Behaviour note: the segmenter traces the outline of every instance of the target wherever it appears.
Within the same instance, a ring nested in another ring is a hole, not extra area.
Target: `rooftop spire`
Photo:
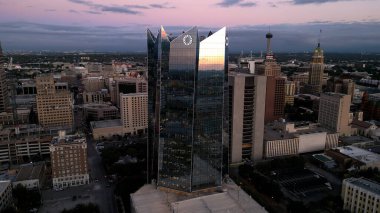
[[[319,33],[318,40],[318,48],[320,48],[320,44],[321,38],[322,30],[321,28]]]
[[[270,28],[269,27],[269,31],[266,35],[267,42],[266,57],[267,59],[272,58],[273,58],[271,48],[271,38],[273,38],[273,34],[270,32]]]

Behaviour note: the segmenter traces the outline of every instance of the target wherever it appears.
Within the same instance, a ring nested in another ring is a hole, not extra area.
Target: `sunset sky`
[[[265,34],[269,28],[274,35],[273,42],[273,50],[284,52],[311,51],[315,46],[318,37],[319,29],[322,29],[322,46],[326,51],[347,52],[380,52],[380,0],[240,0],[170,0],[106,0],[0,0],[0,40],[5,51],[28,50],[54,50],[58,51],[75,50],[104,51],[145,52],[146,47],[145,32],[147,27],[156,31],[161,24],[170,32],[177,34],[193,26],[199,26],[205,32],[209,30],[214,31],[226,25],[229,33],[231,51],[239,52],[252,50],[256,52],[264,49],[265,43]]]

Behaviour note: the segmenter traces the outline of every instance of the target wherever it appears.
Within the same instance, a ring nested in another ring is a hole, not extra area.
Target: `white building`
[[[380,212],[380,186],[378,183],[368,180],[364,178],[349,178],[343,180],[342,189],[341,195],[343,200],[343,209],[352,212]]]
[[[345,155],[362,163],[362,166],[360,166],[360,169],[375,168],[376,168],[380,169],[380,155],[354,146],[342,146],[344,147],[339,147],[337,148],[341,154]]]

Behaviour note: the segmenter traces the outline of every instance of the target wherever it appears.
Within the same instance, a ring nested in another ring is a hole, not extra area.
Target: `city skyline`
[[[161,25],[178,35],[194,26],[199,26],[200,31],[211,29],[215,30],[226,25],[229,29],[230,45],[231,52],[250,51],[259,52],[265,49],[265,34],[270,28],[274,35],[273,44],[273,52],[295,52],[312,51],[316,46],[319,30],[323,28],[322,45],[327,52],[376,52],[380,47],[377,38],[380,34],[380,16],[375,9],[380,7],[380,0],[330,0],[316,1],[312,0],[266,1],[258,0],[254,1],[242,0],[215,0],[204,3],[193,3],[185,1],[167,1],[159,2],[147,0],[137,2],[131,0],[127,1],[113,0],[106,3],[98,0],[59,0],[52,2],[44,0],[30,1],[30,0],[11,2],[0,0],[0,39],[5,52],[18,51],[37,51],[41,50],[60,51],[71,51],[75,50],[94,51],[145,52],[146,48],[145,35],[147,28],[157,30]],[[211,13],[213,18],[208,18]]]

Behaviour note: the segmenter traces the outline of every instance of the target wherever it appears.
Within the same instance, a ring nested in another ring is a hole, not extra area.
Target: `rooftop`
[[[219,192],[211,192],[207,194],[202,194],[180,195],[173,192],[165,192],[156,188],[153,184],[145,185],[136,192],[131,195],[132,204],[137,213],[150,213],[154,208],[154,212],[159,213],[182,212],[188,213],[195,212],[200,213],[207,212],[229,213],[227,212],[239,213],[248,212],[263,213],[267,211],[234,183],[232,182],[223,184],[223,191]]]
[[[44,164],[27,164],[21,166],[15,181],[21,181],[28,180],[39,179],[42,171],[43,173]]]
[[[115,120],[111,120],[95,121],[91,122],[91,125],[93,129],[99,128],[114,127],[118,126],[122,126],[122,122],[121,119],[113,119]]]
[[[377,154],[354,146],[342,146],[344,147],[339,147],[337,148],[340,152],[341,153],[345,155],[355,159],[365,164],[369,164],[376,163],[380,162],[380,155]]]
[[[86,140],[85,136],[80,134],[76,135],[67,135],[64,134],[57,136],[52,139],[51,144],[68,143],[81,143],[86,142]]]
[[[367,190],[378,195],[380,195],[380,184],[376,182],[363,178],[349,178],[344,180],[344,181],[348,182],[354,185]]]

